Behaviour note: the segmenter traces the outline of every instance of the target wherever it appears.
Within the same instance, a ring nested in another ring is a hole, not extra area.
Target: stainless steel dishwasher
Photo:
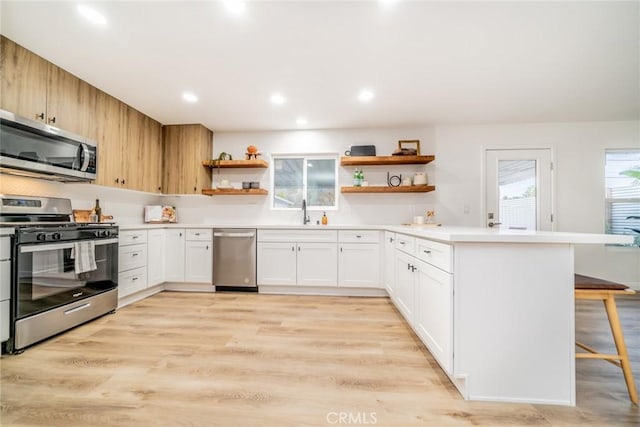
[[[256,271],[256,229],[244,229],[234,228],[232,229],[214,229],[213,262],[213,283],[217,291],[233,290],[240,291],[257,292]]]

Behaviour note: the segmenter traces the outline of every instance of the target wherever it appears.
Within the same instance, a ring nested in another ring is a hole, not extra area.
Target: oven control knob
[[[110,237],[111,235],[111,230],[104,230],[102,234],[103,237]]]
[[[101,236],[101,232],[98,230],[97,230],[92,233],[94,237],[99,237]]]
[[[51,237],[52,237],[53,240],[60,240],[61,238],[61,234],[59,233],[53,233]]]
[[[45,241],[46,239],[46,234],[42,233],[40,233],[36,235],[36,239],[39,241]]]

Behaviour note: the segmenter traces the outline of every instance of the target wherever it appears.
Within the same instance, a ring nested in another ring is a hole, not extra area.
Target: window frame
[[[640,156],[640,149],[632,148],[622,148],[618,149],[605,149],[603,166],[604,190],[604,206],[605,210],[604,225],[604,233],[614,235],[629,235],[634,236],[635,242],[630,244],[618,245],[606,245],[608,246],[612,246],[628,248],[640,248],[640,235],[629,233],[614,233],[613,231],[611,214],[612,212],[612,205],[615,203],[625,203],[640,204],[640,197],[611,197],[609,189],[606,182],[607,178],[606,168],[607,168],[608,155],[618,153],[634,153]]]
[[[275,164],[277,159],[303,159],[303,182],[302,191],[304,200],[308,200],[307,164],[309,160],[334,160],[334,175],[335,179],[334,190],[335,197],[333,206],[315,206],[307,204],[307,211],[334,211],[338,210],[339,192],[339,153],[332,153],[293,153],[271,154],[271,162],[273,165],[270,176],[271,183],[270,188],[271,195],[270,200],[270,209],[276,211],[296,211],[301,209],[301,207],[275,207],[275,177],[276,171]]]

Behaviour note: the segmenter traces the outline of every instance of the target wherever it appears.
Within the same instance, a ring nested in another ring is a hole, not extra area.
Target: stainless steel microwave
[[[96,143],[88,139],[40,122],[24,118],[0,109],[0,172],[12,174],[67,182],[74,181],[88,181],[96,179],[97,169],[97,154]]]

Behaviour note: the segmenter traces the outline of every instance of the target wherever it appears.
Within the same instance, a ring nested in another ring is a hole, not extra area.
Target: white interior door
[[[550,149],[487,149],[485,153],[486,170],[486,204],[485,219],[488,227],[498,227],[508,229],[539,230],[552,231],[552,169]]]

